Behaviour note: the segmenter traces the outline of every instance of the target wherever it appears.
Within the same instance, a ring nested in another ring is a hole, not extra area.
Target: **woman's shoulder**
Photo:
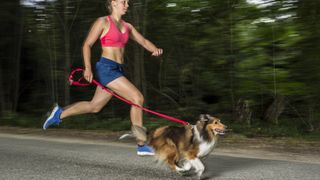
[[[102,25],[103,26],[108,25],[109,21],[107,20],[107,16],[103,16],[96,18],[95,23],[96,24]]]
[[[108,22],[108,18],[107,20],[108,16],[100,16],[102,17],[98,17],[96,20],[96,21],[103,22]]]
[[[127,22],[123,20],[123,21],[127,26],[131,31],[133,27],[133,25],[128,22]]]

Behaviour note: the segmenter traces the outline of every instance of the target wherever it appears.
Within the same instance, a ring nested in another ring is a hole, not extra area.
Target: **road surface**
[[[63,179],[81,179],[85,180],[92,179],[116,179],[114,180],[126,179],[148,180],[155,179],[194,179],[191,177],[183,177],[170,171],[166,166],[156,163],[153,157],[138,157],[135,153],[135,147],[133,144],[84,140],[80,140],[63,138],[40,137],[20,135],[4,134],[0,134],[0,180],[30,179],[37,180],[52,179],[56,180]],[[266,179],[274,180],[278,179],[285,180],[301,179],[306,180],[320,179],[320,163],[310,162],[301,162],[286,160],[282,160],[236,157],[236,154],[221,155],[213,153],[205,159],[206,169],[202,179],[229,180],[251,180]]]

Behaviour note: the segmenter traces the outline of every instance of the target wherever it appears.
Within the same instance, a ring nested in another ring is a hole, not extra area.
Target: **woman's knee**
[[[92,113],[99,113],[102,109],[103,107],[93,103],[90,103],[89,112]]]
[[[140,105],[143,105],[144,101],[144,97],[141,93],[137,93],[133,95],[132,98],[133,103]]]

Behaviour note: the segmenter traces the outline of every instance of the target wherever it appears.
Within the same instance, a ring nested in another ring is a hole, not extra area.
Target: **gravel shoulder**
[[[307,141],[302,139],[282,138],[248,138],[235,134],[232,133],[220,138],[217,147],[213,152],[213,154],[220,155],[238,157],[250,158],[267,159],[291,161],[320,164],[320,141]],[[101,130],[85,130],[63,129],[55,128],[46,130],[30,128],[23,128],[0,126],[0,136],[8,136],[16,138],[33,139],[40,139],[54,141],[61,141],[70,143],[74,142],[79,143],[88,143],[101,144],[116,143],[121,146],[134,146],[136,141],[132,138],[127,138],[123,140],[119,140],[120,136],[129,132],[127,131],[122,131],[116,132]]]

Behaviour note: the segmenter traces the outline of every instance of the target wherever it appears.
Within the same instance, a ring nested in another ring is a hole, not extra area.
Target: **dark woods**
[[[299,135],[319,132],[320,128],[319,98],[320,64],[320,20],[320,1],[308,0],[259,1],[251,0],[171,0],[132,0],[130,4],[130,10],[125,18],[150,40],[165,50],[162,58],[155,58],[131,40],[126,50],[126,70],[128,78],[143,92],[146,100],[145,106],[183,119],[193,119],[201,113],[211,113],[228,121],[232,128],[239,131],[245,130],[254,134],[267,134],[271,128],[277,135]],[[19,125],[32,124],[38,127],[44,114],[55,101],[63,106],[79,100],[89,100],[95,87],[70,87],[67,81],[68,74],[72,68],[82,66],[82,43],[88,32],[92,23],[97,17],[105,15],[104,0],[54,0],[34,2],[30,0],[11,0],[2,3],[1,8],[0,99],[1,124]],[[114,99],[100,114],[90,117],[101,122],[117,117],[128,122],[128,106]],[[100,55],[100,47],[98,41],[92,50],[92,65],[96,62]],[[147,115],[146,119],[155,117]]]

